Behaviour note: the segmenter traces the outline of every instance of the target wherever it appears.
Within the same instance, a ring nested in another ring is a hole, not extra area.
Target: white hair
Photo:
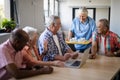
[[[23,29],[29,36],[31,39],[34,35],[34,33],[37,33],[37,29],[34,28],[29,26],[24,27]]]
[[[56,19],[59,19],[59,17],[54,15],[52,15],[47,19],[46,26],[47,27],[51,27],[49,26],[56,22]]]
[[[82,13],[86,14],[88,17],[88,11],[86,7],[81,7],[80,9],[79,7],[78,14],[79,15]]]

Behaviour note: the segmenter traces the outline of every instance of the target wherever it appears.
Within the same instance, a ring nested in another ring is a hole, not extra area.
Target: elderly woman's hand
[[[59,67],[64,67],[64,62],[60,61],[56,60],[58,61],[53,61],[53,65]]]

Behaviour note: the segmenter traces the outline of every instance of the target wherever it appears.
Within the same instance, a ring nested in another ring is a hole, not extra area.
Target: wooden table
[[[118,57],[109,57],[103,56],[99,56],[94,60],[87,60],[86,64],[83,65],[80,69],[68,68],[64,68],[54,67],[54,72],[51,74],[38,75],[33,77],[25,78],[22,80],[109,80],[113,79],[113,78],[117,73],[120,69],[120,58]]]

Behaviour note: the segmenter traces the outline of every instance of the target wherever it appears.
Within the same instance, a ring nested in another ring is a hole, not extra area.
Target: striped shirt
[[[105,36],[104,39],[104,44],[103,42],[104,46],[105,53],[108,51],[115,52],[117,48],[120,48],[120,37],[118,35],[111,31],[108,31]],[[92,38],[92,40],[97,42],[97,45],[99,49],[100,44],[101,46],[102,38],[101,40],[101,35],[95,32],[94,31]],[[98,51],[99,51],[100,50],[98,50]]]
[[[44,50],[44,42],[46,39],[48,43],[47,46],[47,50],[43,57],[43,61],[51,61],[55,59],[53,58],[57,55],[59,55],[59,50],[53,38],[53,34],[50,30],[46,29],[41,35],[39,38],[38,43],[39,50],[40,54],[43,54]],[[62,54],[63,56],[65,54],[70,47],[66,44],[61,33],[57,33],[56,35],[57,35],[60,47]]]

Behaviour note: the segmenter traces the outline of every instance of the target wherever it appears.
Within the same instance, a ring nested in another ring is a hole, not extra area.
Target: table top
[[[49,74],[39,75],[27,78],[22,79],[25,80],[111,80],[120,69],[120,58],[118,57],[111,57],[101,56],[97,56],[97,58],[92,60],[93,59],[88,59],[86,63],[86,64],[83,65],[80,69],[70,68],[66,68],[54,67],[54,69],[53,73]]]
[[[90,43],[89,39],[88,41],[81,41],[83,42],[79,41],[66,41],[67,44],[89,44]]]

